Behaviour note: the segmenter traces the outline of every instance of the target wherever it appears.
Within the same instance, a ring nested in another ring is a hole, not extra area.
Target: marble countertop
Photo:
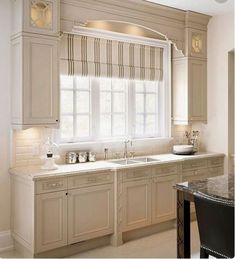
[[[112,163],[113,160],[100,161],[84,163],[72,164],[68,164],[58,165],[58,169],[54,170],[44,170],[39,167],[41,166],[35,166],[19,167],[11,168],[9,171],[11,174],[18,175],[25,178],[33,180],[44,178],[59,176],[67,176],[72,174],[91,173],[107,170],[116,170],[154,165],[162,164],[166,163],[175,162],[181,162],[187,160],[214,157],[220,156],[224,156],[224,154],[218,153],[210,153],[202,152],[204,153],[199,153],[192,155],[179,155],[169,154],[151,155],[147,155],[143,157],[150,157],[159,160],[153,162],[133,164],[124,165],[120,165]]]
[[[176,189],[191,193],[196,193],[194,192],[202,193],[211,197],[213,197],[219,199],[231,201],[234,203],[234,174],[227,174],[225,175],[209,178],[202,180],[198,180],[176,184]]]

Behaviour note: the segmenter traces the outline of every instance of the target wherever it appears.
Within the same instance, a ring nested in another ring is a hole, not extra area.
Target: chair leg
[[[209,255],[204,248],[201,247],[200,250],[200,258],[209,258]]]

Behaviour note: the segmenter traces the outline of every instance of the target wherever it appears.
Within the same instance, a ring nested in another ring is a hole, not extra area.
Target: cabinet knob
[[[58,120],[57,118],[56,122],[60,121]]]
[[[68,192],[65,193],[67,197],[68,193]]]

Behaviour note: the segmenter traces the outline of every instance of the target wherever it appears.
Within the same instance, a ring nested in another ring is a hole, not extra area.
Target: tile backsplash
[[[13,147],[12,166],[14,167],[18,166],[37,165],[41,164],[42,162],[40,158],[41,154],[41,146],[46,140],[48,136],[52,136],[53,139],[56,134],[55,130],[44,128],[33,128],[26,130],[13,130]],[[184,144],[188,142],[185,136],[185,130],[191,130],[191,126],[172,126],[172,139],[166,140],[153,140],[155,139],[133,141],[133,145],[128,147],[128,151],[134,151],[136,156],[141,155],[149,155],[154,154],[167,153],[171,152],[173,144]],[[97,160],[103,159],[104,155],[104,148],[109,148],[109,158],[115,158],[117,155],[122,156],[123,152],[123,143],[121,142],[110,143],[106,142],[100,143],[90,143],[75,145],[74,144],[68,145],[63,145],[59,146],[60,158],[57,163],[65,163],[65,155],[67,151],[82,151],[87,150],[96,152]]]

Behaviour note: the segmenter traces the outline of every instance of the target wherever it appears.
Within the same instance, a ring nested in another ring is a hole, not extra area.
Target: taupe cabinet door
[[[89,239],[109,234],[113,232],[113,219],[114,215],[113,198],[113,185],[109,184],[107,185],[93,186],[91,187],[76,189],[69,191],[68,200],[68,243],[70,244]]]
[[[59,192],[49,193],[44,194],[40,194],[36,196],[36,217],[35,221],[36,225],[36,251],[37,253],[49,250],[67,245],[67,198],[66,191]]]
[[[154,178],[154,180],[152,186],[152,224],[157,223],[173,219],[176,217],[176,196],[175,191],[173,187],[177,182],[177,175],[171,175],[167,176],[159,177]]]
[[[123,231],[126,231],[146,226],[151,224],[151,183],[149,179],[141,180],[123,183]]]

